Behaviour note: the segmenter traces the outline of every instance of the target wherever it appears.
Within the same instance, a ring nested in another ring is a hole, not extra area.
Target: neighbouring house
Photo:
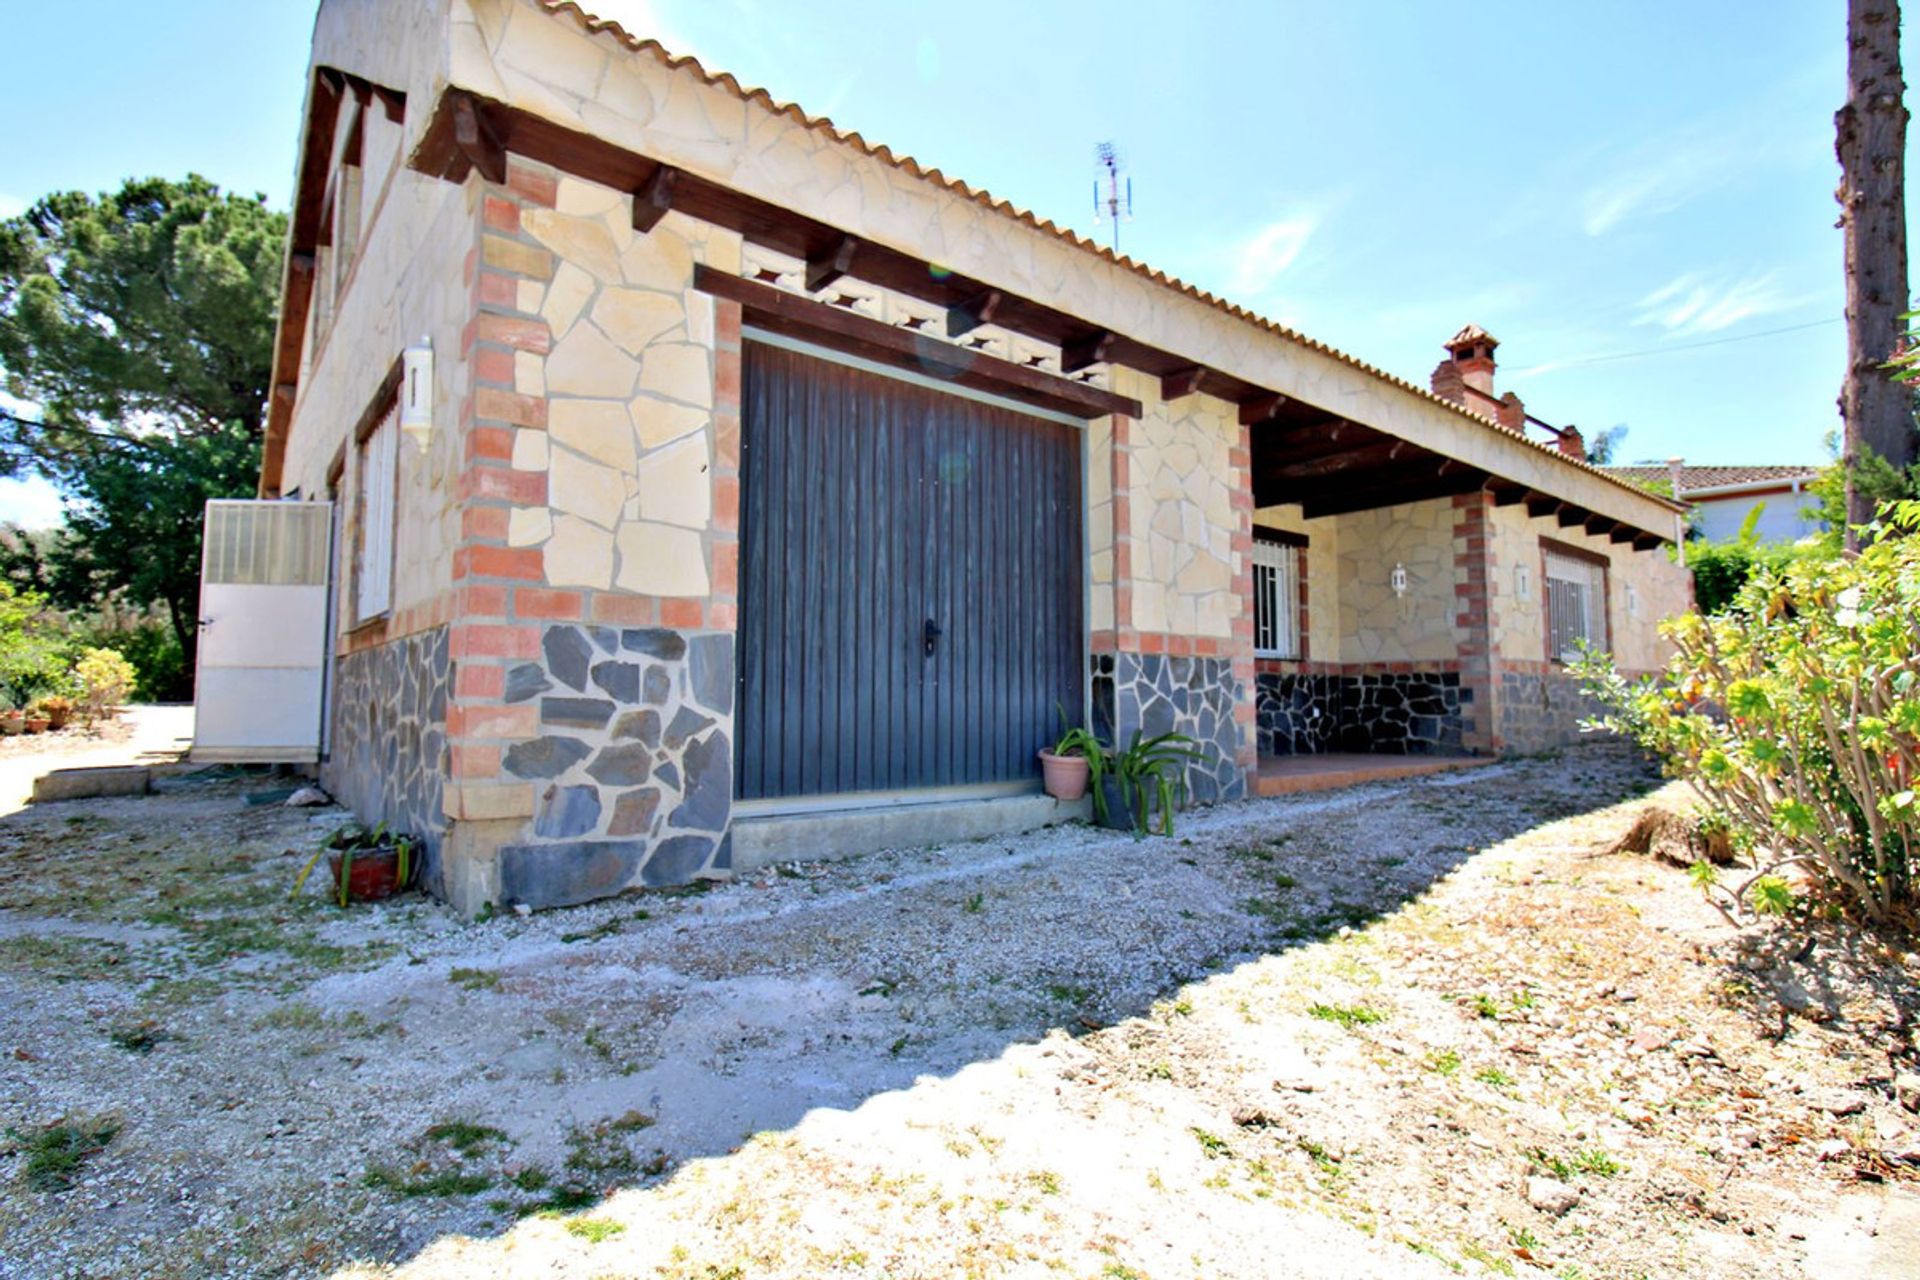
[[[1810,489],[1820,470],[1808,465],[1770,465],[1736,466],[1688,465],[1678,458],[1664,464],[1607,467],[1609,472],[1639,484],[1663,482],[1692,511],[1692,527],[1704,540],[1723,541],[1737,537],[1756,506],[1762,508],[1753,530],[1762,542],[1793,542],[1826,531]]]
[[[1607,647],[1632,671],[1660,663],[1659,618],[1689,605],[1689,581],[1669,556],[1680,508],[1526,436],[1495,407],[1412,384],[1141,265],[557,0],[324,0],[317,18],[263,475],[263,509],[336,512],[331,557],[309,529],[294,574],[331,583],[319,767],[333,793],[360,813],[425,835],[431,886],[459,906],[569,903],[830,850],[1030,826],[1062,814],[1038,793],[1035,750],[1082,716],[1115,740],[1180,729],[1206,748],[1187,781],[1201,804],[1259,790],[1263,766],[1297,752],[1495,753],[1567,742],[1581,707],[1564,662],[1582,640]],[[1492,342],[1471,329],[1448,351],[1448,378],[1491,395]]]

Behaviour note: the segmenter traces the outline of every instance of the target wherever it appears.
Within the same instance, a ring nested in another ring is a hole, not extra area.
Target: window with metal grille
[[[1607,629],[1606,570],[1602,564],[1549,549],[1545,551],[1545,592],[1548,656],[1566,663],[1579,659],[1582,642],[1602,651],[1608,644]]]
[[[390,609],[395,511],[398,426],[397,411],[391,411],[359,445],[359,480],[357,535],[358,551],[355,578],[355,618],[360,622],[384,614]]]
[[[1255,633],[1255,651],[1258,656],[1278,658],[1298,658],[1301,652],[1299,623],[1301,547],[1257,537],[1253,550],[1253,578]]]

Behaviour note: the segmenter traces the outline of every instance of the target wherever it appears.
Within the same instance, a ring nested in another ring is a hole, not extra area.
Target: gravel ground
[[[0,820],[0,1118],[12,1129],[0,1165],[0,1275],[304,1275],[748,1277],[1050,1275],[1133,1278],[1537,1274],[1567,1277],[1912,1275],[1920,1258],[1920,1122],[1896,1100],[1895,1076],[1912,1070],[1918,957],[1832,923],[1734,931],[1698,901],[1681,871],[1638,857],[1598,857],[1653,784],[1623,751],[1588,749],[1329,796],[1225,805],[1188,817],[1179,839],[1139,841],[1081,828],[774,871],[755,881],[475,923],[418,898],[344,912],[286,887],[337,814],[248,805],[249,782],[213,771],[178,775],[151,798],[50,806]],[[70,1170],[46,1158],[54,1125],[99,1147]]]

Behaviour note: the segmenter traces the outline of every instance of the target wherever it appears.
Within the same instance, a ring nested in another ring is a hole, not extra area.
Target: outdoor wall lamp
[[[400,395],[400,428],[422,452],[426,451],[431,433],[433,400],[433,354],[430,337],[422,337],[419,342],[406,348],[403,353]]]
[[[1407,592],[1409,583],[1407,571],[1403,563],[1396,563],[1390,574],[1390,584],[1396,598],[1403,598]]]

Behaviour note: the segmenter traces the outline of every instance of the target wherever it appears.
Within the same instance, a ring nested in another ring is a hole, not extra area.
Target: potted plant
[[[48,727],[54,731],[62,730],[70,723],[74,708],[74,701],[70,698],[58,695],[50,695],[39,700],[37,706],[39,710],[48,720]]]
[[[25,731],[30,734],[39,734],[47,731],[50,724],[50,719],[36,707],[31,708],[25,713],[24,722]]]
[[[1101,799],[1099,788],[1106,764],[1106,751],[1095,735],[1085,728],[1065,726],[1063,714],[1063,733],[1051,749],[1043,748],[1038,752],[1046,794],[1058,800],[1073,802],[1087,795],[1090,785],[1094,788],[1097,805]]]
[[[10,736],[21,734],[25,731],[25,713],[16,706],[8,706],[0,710],[0,733]]]
[[[418,874],[418,843],[413,837],[389,833],[384,823],[371,830],[352,822],[336,830],[306,864],[292,888],[297,893],[322,855],[328,858],[336,901],[343,907],[351,901],[379,901],[411,887]]]

